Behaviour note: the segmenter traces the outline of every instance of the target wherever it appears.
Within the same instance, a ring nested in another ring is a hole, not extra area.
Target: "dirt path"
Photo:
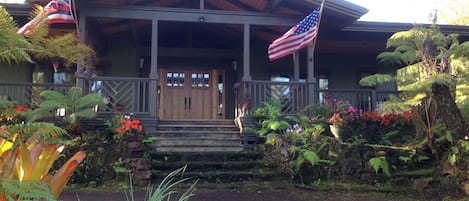
[[[197,189],[194,196],[189,200],[194,201],[313,201],[317,200],[322,201],[415,201],[442,200],[441,198],[431,198],[428,196],[418,196],[414,194],[410,195],[400,194],[402,195],[394,194],[390,195],[373,193],[360,194],[349,192],[327,192],[301,189],[283,190],[249,191],[229,190]],[[59,200],[66,201],[126,201],[125,192],[91,192],[69,191],[62,194]],[[136,194],[135,201],[143,201],[145,193],[141,191]],[[456,199],[446,198],[444,200],[454,200]]]

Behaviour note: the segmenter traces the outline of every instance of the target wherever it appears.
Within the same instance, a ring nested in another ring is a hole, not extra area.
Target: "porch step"
[[[158,146],[155,151],[157,152],[168,153],[180,153],[187,152],[185,153],[210,152],[239,152],[244,150],[243,146],[237,147],[239,146],[234,147],[216,146],[210,145],[212,146],[203,146],[199,147],[191,146],[179,146],[181,147],[175,146],[165,146],[159,145],[161,146],[156,145]]]
[[[157,138],[153,152],[215,152],[238,152],[243,150],[242,140],[238,129],[233,120],[160,120],[156,129],[156,132],[152,135]]]
[[[230,153],[223,152],[201,153],[156,153],[151,155],[152,159],[151,166],[153,170],[152,175],[155,183],[162,180],[169,172],[176,169],[187,165],[185,176],[200,179],[199,183],[217,183],[236,182],[248,180],[268,181],[278,179],[284,179],[285,175],[278,170],[275,165],[263,159],[262,153],[250,151],[242,151],[244,152]]]

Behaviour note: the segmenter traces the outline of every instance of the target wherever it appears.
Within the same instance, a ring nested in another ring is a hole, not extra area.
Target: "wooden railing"
[[[137,114],[149,114],[149,84],[150,80],[147,78],[139,78],[117,77],[98,77],[92,78],[84,79],[84,89],[85,93],[93,92],[100,93],[105,99],[107,103],[108,107],[100,111],[103,112],[123,111],[125,112]]]
[[[347,101],[352,105],[364,111],[372,111],[376,109],[379,104],[385,101],[389,100],[389,95],[398,95],[399,93],[398,91],[386,90],[364,89],[353,89],[347,90],[331,89],[326,90],[318,90],[316,102],[319,103],[324,103],[329,100],[333,100],[340,101],[338,100]]]
[[[314,83],[298,82],[284,82],[262,81],[251,81],[247,82],[242,82],[237,84],[235,88],[236,94],[236,116],[240,116],[244,111],[247,103],[249,104],[248,109],[252,109],[261,107],[263,103],[273,100],[277,100],[281,103],[282,112],[286,114],[296,114],[297,112],[311,104],[311,98],[315,95],[311,94],[315,91],[309,89],[314,88]]]
[[[42,83],[31,83],[23,82],[25,83],[11,82],[0,82],[0,99],[17,101],[21,104],[26,107],[33,108],[37,108],[40,103],[42,102],[42,98],[40,97],[40,93],[45,90],[53,90],[58,91],[64,94],[68,92],[71,87],[76,86],[73,84],[64,84]]]
[[[235,117],[243,116],[247,112],[246,109],[252,110],[258,107],[261,107],[263,103],[272,100],[278,100],[282,105],[282,112],[286,114],[296,114],[303,109],[315,103],[324,103],[328,100],[340,100],[347,101],[354,106],[365,111],[371,111],[376,109],[379,104],[389,99],[390,94],[398,95],[398,91],[383,91],[372,89],[357,89],[341,90],[337,89],[317,90],[315,83],[297,82],[283,82],[261,81],[248,81],[235,84],[236,106]],[[249,108],[245,108],[247,104]]]
[[[112,112],[117,111],[122,111],[127,113],[142,114],[149,114],[149,78],[134,78],[112,77],[98,77],[86,79],[81,78],[84,84],[83,91],[85,95],[91,92],[96,92],[101,94],[105,99],[107,103],[107,107],[98,109],[100,113]],[[65,94],[76,84],[31,83],[21,82],[0,82],[0,99],[11,100],[17,101],[24,106],[31,108],[37,108],[43,99],[40,95],[41,92],[45,90],[55,90]]]

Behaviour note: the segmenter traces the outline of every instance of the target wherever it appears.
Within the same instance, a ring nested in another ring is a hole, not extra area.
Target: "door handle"
[[[191,97],[189,97],[189,110],[191,110]]]
[[[187,109],[187,96],[186,98],[185,96],[184,101],[185,106],[184,107],[186,111]]]

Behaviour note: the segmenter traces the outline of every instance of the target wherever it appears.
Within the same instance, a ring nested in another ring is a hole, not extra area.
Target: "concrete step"
[[[214,119],[195,119],[193,120],[159,120],[159,125],[182,125],[180,124],[189,125],[234,125],[234,121],[231,119],[222,120]]]
[[[281,178],[283,178],[286,176],[284,174],[278,171],[274,170],[269,170],[257,169],[259,170],[241,171],[215,171],[217,170],[211,171],[188,171],[184,173],[185,177],[202,180],[205,182],[218,182],[216,183],[225,182],[232,182],[249,180],[253,180],[253,179],[261,181],[270,180]],[[157,182],[162,180],[166,174],[166,172],[162,172],[155,169],[152,173],[152,180]]]
[[[157,161],[152,161],[151,166],[155,169],[160,169],[158,170],[166,169],[170,170],[179,168],[187,164],[187,171],[199,171],[230,170],[237,170],[239,171],[244,170],[261,169],[259,168],[268,169],[275,169],[275,166],[271,164],[268,164],[268,162],[263,160],[259,160],[239,161],[228,160],[226,161],[179,161],[175,162]]]
[[[168,139],[162,138],[158,138],[156,142],[156,147],[163,146],[237,146],[241,145],[241,141],[240,139],[212,138],[194,138],[190,139],[186,138],[172,138]]]
[[[192,130],[199,131],[238,131],[239,133],[239,128],[233,125],[158,125],[157,130],[158,131],[194,131]]]
[[[192,161],[229,161],[227,160],[236,161],[246,161],[259,160],[263,158],[263,153],[261,153],[250,151],[244,151],[242,152],[236,152],[230,153],[222,152],[216,153],[218,152],[206,153],[172,153],[169,155],[166,153],[151,153],[150,155],[153,160],[160,161],[169,162]]]
[[[167,131],[169,132],[161,132],[149,134],[149,136],[154,136],[158,138],[183,138],[181,137],[188,138],[205,138],[203,137],[212,138],[222,138],[235,139],[233,138],[239,139],[241,135],[237,132],[228,132],[224,133],[216,132],[209,133],[203,132],[205,133],[189,132],[171,132]]]
[[[157,138],[154,151],[159,152],[184,152],[182,153],[191,152],[238,152],[243,150],[242,138],[239,133],[239,129],[235,125],[233,120],[161,120],[155,132],[149,135],[154,136]]]
[[[199,146],[201,147],[195,146],[180,146],[182,147],[174,146],[157,146],[155,149],[156,152],[167,153],[184,153],[205,152],[240,152],[244,150],[243,146],[227,146],[229,147],[221,146],[208,146],[210,147],[204,146]]]

